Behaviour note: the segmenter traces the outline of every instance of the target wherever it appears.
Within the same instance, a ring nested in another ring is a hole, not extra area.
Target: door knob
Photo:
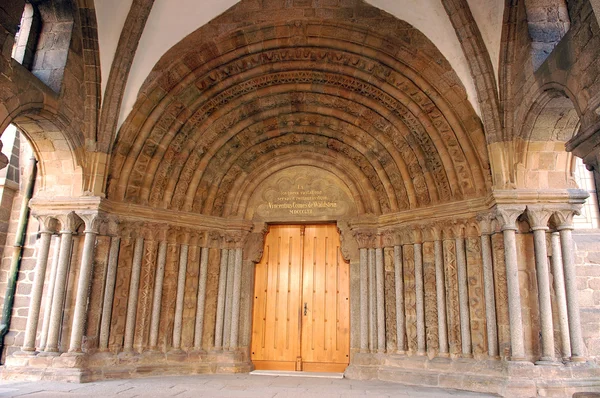
[[[304,316],[308,315],[307,314],[308,309],[307,304],[305,301],[304,306]]]

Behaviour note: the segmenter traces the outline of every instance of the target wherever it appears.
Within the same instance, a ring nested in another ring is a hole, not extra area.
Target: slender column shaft
[[[416,301],[416,313],[417,321],[416,319],[417,339],[417,355],[425,355],[426,351],[425,322],[424,290],[423,271],[422,243],[413,243],[414,253],[415,279]]]
[[[55,236],[54,240],[55,240],[50,276],[48,284],[48,290],[46,296],[46,306],[44,311],[44,315],[40,340],[39,350],[41,351],[45,349],[46,345],[50,321],[51,312],[53,296],[60,253],[61,240],[59,236]]]
[[[239,330],[239,319],[240,309],[242,266],[242,248],[235,248],[235,263],[233,285],[233,300],[232,305],[230,345],[230,350],[237,348],[238,344]]]
[[[567,306],[563,268],[563,263],[560,244],[560,237],[558,232],[554,232],[551,234],[552,256],[551,261],[554,283],[554,287],[557,304],[558,315],[561,339],[562,357],[567,358],[571,357],[570,335],[569,330]]]
[[[226,293],[225,300],[224,322],[223,337],[223,349],[225,350],[229,349],[231,333],[231,322],[233,295],[233,282],[235,270],[235,249],[229,249],[227,271]]]
[[[368,271],[369,289],[368,293],[369,297],[369,311],[368,315],[369,319],[369,348],[371,352],[377,351],[377,306],[376,283],[375,249],[369,247],[368,252]]]
[[[198,350],[201,349],[204,320],[204,312],[206,293],[207,272],[208,264],[208,260],[209,248],[201,248],[200,270],[199,273],[198,290],[195,325],[194,340],[194,349]]]
[[[561,249],[563,260],[567,305],[569,328],[571,343],[571,348],[572,360],[577,361],[583,360],[584,353],[583,346],[578,299],[578,292],[576,282],[576,275],[573,251],[572,234],[572,227],[561,227],[560,231]]]
[[[106,279],[100,331],[99,344],[99,350],[107,350],[108,346],[111,320],[116,278],[117,274],[118,255],[121,237],[113,237],[111,241]]]
[[[22,351],[32,352],[35,351],[35,345],[41,302],[46,271],[50,246],[52,234],[50,231],[42,231],[40,234],[40,246],[37,258],[32,293],[25,333],[25,338]]]
[[[468,298],[468,289],[467,270],[465,246],[464,238],[460,237],[455,239],[456,245],[457,270],[459,299],[462,351],[463,356],[470,357],[472,356],[472,347],[470,325],[470,318]]]
[[[221,249],[221,256],[219,278],[219,282],[217,302],[215,333],[215,349],[219,350],[222,349],[223,341],[224,314],[226,290],[228,257],[229,250],[227,249]]]
[[[446,300],[445,289],[445,281],[443,257],[443,246],[441,240],[435,240],[434,243],[435,270],[436,270],[436,291],[437,305],[439,352],[440,356],[449,356],[447,325]]]
[[[185,283],[187,270],[188,254],[189,246],[186,244],[182,244],[180,251],[178,279],[176,298],[176,304],[173,335],[173,348],[176,350],[180,349],[181,345],[182,324],[183,318]]]
[[[361,333],[360,348],[362,352],[366,352],[369,347],[369,334],[368,310],[369,306],[368,301],[368,250],[365,248],[359,248],[360,264],[360,327]]]
[[[402,255],[402,246],[396,245],[394,248],[394,260],[395,282],[396,308],[397,350],[400,354],[405,352],[405,323],[404,300],[403,264]]]
[[[97,232],[92,230],[85,230],[84,244],[78,282],[73,318],[70,342],[69,352],[81,352],[83,334],[85,325],[88,299],[93,267],[94,248],[96,240]]]
[[[488,348],[488,355],[491,357],[496,357],[499,355],[498,342],[497,323],[495,301],[493,267],[493,261],[491,243],[491,238],[489,234],[481,234],[481,240],[483,267],[484,288],[486,315],[486,325]]]
[[[511,345],[511,360],[525,360],[525,355],[523,333],[523,326],[521,310],[521,300],[519,286],[517,255],[515,230],[508,228],[503,229],[507,285],[508,303]]]
[[[375,248],[376,259],[377,305],[377,345],[378,351],[382,352],[385,351],[385,303],[384,305],[385,297],[384,273],[383,252],[383,248]]]
[[[538,289],[538,293],[540,313],[540,317],[542,340],[542,361],[550,361],[554,360],[554,336],[552,316],[552,310],[550,292],[550,284],[549,279],[547,249],[545,232],[547,228],[533,228],[536,271]]]
[[[59,341],[63,312],[63,306],[66,290],[66,285],[69,265],[71,252],[72,235],[72,231],[62,230],[60,233],[61,237],[59,257],[52,304],[47,340],[45,350],[47,352],[58,352],[58,339]]]
[[[167,241],[163,240],[159,244],[157,267],[155,277],[152,312],[150,327],[150,333],[149,344],[151,349],[157,349],[158,341],[162,295],[167,253],[168,245]]]
[[[204,329],[204,305],[206,301],[206,281],[208,274],[208,248],[203,246],[200,256],[200,275],[198,278],[198,299],[196,302],[196,324],[194,328],[194,349],[199,350],[202,346],[202,333]]]
[[[130,281],[128,302],[127,307],[124,343],[124,351],[132,351],[133,349],[135,326],[139,290],[140,276],[144,244],[144,237],[137,237],[135,244],[133,262]]]

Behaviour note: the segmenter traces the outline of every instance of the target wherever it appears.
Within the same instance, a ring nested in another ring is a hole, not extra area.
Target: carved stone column
[[[131,352],[133,348],[137,307],[139,292],[140,277],[144,246],[144,237],[138,236],[135,241],[134,253],[131,274],[128,299],[127,308],[125,329],[124,344],[123,348],[125,352]]]
[[[360,266],[360,352],[368,352],[370,347],[370,337],[369,333],[371,329],[370,324],[370,318],[369,279],[369,247],[373,247],[374,241],[374,233],[371,231],[353,231],[355,237],[357,241],[359,249]]]
[[[567,302],[565,290],[565,285],[563,267],[563,263],[560,244],[560,236],[559,232],[552,232],[551,237],[551,242],[552,252],[551,263],[554,282],[554,287],[557,305],[559,323],[561,339],[561,351],[563,360],[571,357],[570,337],[568,319]]]
[[[377,349],[377,299],[376,292],[375,249],[371,246],[368,250],[368,295],[369,311],[368,315],[369,319],[369,350],[374,353]]]
[[[36,263],[34,279],[25,333],[24,343],[20,351],[30,353],[35,352],[35,345],[36,335],[39,319],[40,309],[44,283],[53,228],[54,218],[47,216],[37,216],[40,227],[40,243]]]
[[[487,214],[478,217],[479,224],[481,232],[482,261],[483,267],[484,289],[486,318],[486,326],[488,349],[488,355],[493,358],[499,357],[497,323],[494,287],[493,260],[491,241],[491,236],[493,233],[491,216]]]
[[[199,273],[198,290],[194,336],[194,350],[201,350],[202,344],[202,338],[204,322],[204,311],[206,295],[206,288],[208,263],[209,247],[202,247],[201,251],[200,268]]]
[[[183,241],[180,246],[180,254],[179,261],[178,278],[176,296],[176,302],[174,323],[173,332],[173,350],[178,351],[181,349],[181,344],[182,328],[184,304],[185,285],[188,261],[189,243],[189,234],[184,232]]]
[[[223,248],[221,251],[221,255],[219,275],[219,279],[216,314],[215,333],[215,350],[221,350],[223,346],[224,313],[226,290],[229,249]]]
[[[160,323],[161,307],[163,291],[163,285],[167,255],[168,245],[167,236],[168,232],[168,228],[164,228],[159,234],[159,243],[157,265],[155,276],[154,291],[152,305],[152,310],[150,326],[149,346],[151,350],[156,350],[158,345],[159,329]]]
[[[525,356],[522,315],[521,310],[521,298],[519,285],[518,268],[516,241],[516,219],[524,212],[525,206],[521,207],[497,206],[497,217],[503,231],[505,260],[507,283],[508,303],[511,346],[511,360],[516,361],[525,361]]]
[[[53,240],[55,241],[51,269],[46,296],[46,307],[45,307],[40,340],[39,351],[43,351],[45,349],[46,345],[49,328],[52,304],[53,294],[55,286],[56,277],[60,254],[61,241],[60,236],[55,236]]]
[[[540,363],[551,362],[555,361],[554,355],[554,335],[550,289],[550,281],[548,267],[548,259],[546,241],[546,236],[547,226],[551,213],[540,206],[527,206],[527,217],[534,235],[534,246],[539,305],[541,329],[542,341],[542,355]]]
[[[385,289],[384,270],[383,247],[377,247],[375,250],[376,276],[376,282],[377,320],[377,352],[385,352]],[[378,237],[378,246],[382,246],[380,237]]]
[[[46,353],[59,353],[58,343],[60,336],[61,325],[64,311],[63,305],[65,297],[67,285],[67,278],[71,255],[72,237],[78,226],[80,221],[74,212],[64,215],[56,216],[61,224],[61,229],[59,233],[61,237],[59,260],[58,259],[57,271],[53,295],[51,312],[49,324],[48,335],[45,350]]]
[[[111,221],[109,224],[109,232],[112,236],[110,244],[109,254],[103,302],[99,341],[99,350],[104,351],[108,350],[108,346],[113,303],[117,273],[118,258],[121,239],[118,233],[115,222]]]
[[[82,213],[78,214],[85,224],[84,234],[85,234],[83,251],[79,274],[72,326],[70,340],[69,353],[81,353],[82,339],[85,325],[90,284],[92,275],[94,251],[100,220],[97,212],[92,213]]]
[[[579,214],[578,209],[568,209],[555,212],[558,223],[557,228],[560,234],[561,248],[565,281],[565,286],[567,302],[568,319],[571,345],[571,360],[577,362],[584,361],[584,348],[581,328],[579,307],[578,300],[578,291],[576,283],[576,276],[572,236],[572,219],[575,214]]]
[[[438,227],[434,227],[434,251],[436,280],[436,301],[437,305],[438,327],[439,353],[439,357],[449,357],[448,333],[447,328],[446,296],[445,287],[444,262],[441,231]]]
[[[425,317],[424,279],[423,278],[423,261],[422,240],[421,231],[416,226],[413,236],[414,241],[413,245],[414,253],[415,280],[416,302],[416,320],[417,342],[417,355],[426,355]]]
[[[396,307],[396,324],[397,352],[400,354],[405,354],[406,340],[405,322],[404,301],[404,293],[403,270],[402,247],[401,245],[394,245],[394,263],[395,285]]]
[[[235,254],[234,266],[233,295],[231,328],[230,341],[230,350],[237,349],[239,338],[240,309],[242,266],[242,247],[238,247],[232,250]],[[237,243],[241,245],[241,242]]]
[[[458,228],[457,235],[455,239],[457,266],[458,288],[459,300],[460,322],[462,353],[463,357],[472,358],[472,345],[470,325],[470,318],[468,294],[467,265],[465,247],[465,238],[462,228]]]

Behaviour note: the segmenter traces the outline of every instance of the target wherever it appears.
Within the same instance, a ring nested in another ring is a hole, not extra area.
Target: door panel
[[[268,369],[342,372],[347,366],[349,361],[349,266],[341,257],[339,234],[335,225],[315,225],[311,226],[271,226],[265,242],[265,250],[261,262],[256,265],[252,344],[252,359],[257,369]]]
[[[272,227],[266,239],[263,257],[260,263],[256,265],[255,276],[255,291],[252,344],[252,358],[257,368],[266,369],[294,370],[296,366],[296,359],[299,354],[300,346],[298,335],[300,324],[299,312],[301,296],[300,284],[301,280],[301,239],[300,228],[293,226],[277,226]]]
[[[302,351],[303,371],[342,371],[348,366],[349,337],[349,268],[346,262],[341,258],[339,234],[335,225],[306,226],[305,239],[303,283],[303,301],[307,306],[306,314],[302,319]]]

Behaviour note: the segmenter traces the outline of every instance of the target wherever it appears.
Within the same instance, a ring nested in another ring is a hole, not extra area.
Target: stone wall
[[[590,357],[600,363],[600,335],[598,331],[600,330],[600,233],[597,231],[583,231],[574,235],[575,244],[577,249],[577,285],[580,293],[579,297],[581,311],[583,334],[584,340]]]

